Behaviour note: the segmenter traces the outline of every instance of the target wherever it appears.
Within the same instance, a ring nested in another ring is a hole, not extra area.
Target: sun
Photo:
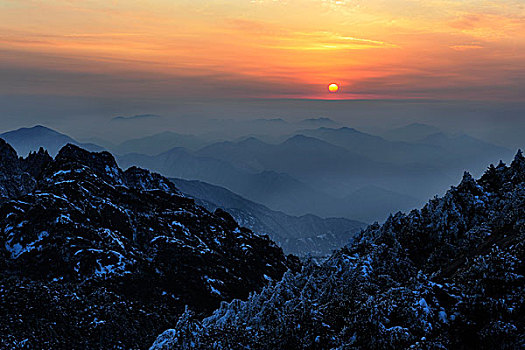
[[[328,85],[328,89],[330,93],[334,93],[338,92],[339,88],[338,84],[334,83],[332,83]]]

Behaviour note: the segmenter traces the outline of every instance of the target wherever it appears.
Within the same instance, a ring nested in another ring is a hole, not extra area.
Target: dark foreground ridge
[[[0,138],[0,348],[55,349],[144,349],[154,341],[156,335],[176,322],[186,305],[200,315],[210,314],[223,301],[247,297],[250,291],[258,290],[270,280],[279,280],[289,267],[297,268],[298,264],[294,257],[285,257],[281,249],[266,237],[256,235],[240,226],[226,213],[220,210],[211,213],[180,194],[172,183],[159,175],[137,168],[122,171],[108,152],[92,153],[72,145],[64,146],[54,160],[44,149],[20,159],[14,150]]]
[[[525,263],[525,159],[520,151],[510,166],[491,166],[477,182],[467,172],[459,186],[451,188],[443,198],[435,198],[419,211],[415,210],[407,215],[400,213],[390,217],[382,226],[372,225],[360,234],[352,244],[338,251],[320,266],[312,263],[304,267],[301,273],[286,273],[282,281],[274,283],[243,302],[237,300],[223,305],[211,316],[201,321],[194,319],[191,312],[187,312],[168,330],[158,337],[151,349],[439,349],[525,349]]]

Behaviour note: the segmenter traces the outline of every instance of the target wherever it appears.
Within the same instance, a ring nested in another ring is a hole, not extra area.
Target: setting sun
[[[328,89],[330,93],[335,93],[339,90],[339,86],[337,84],[333,83],[332,83],[328,85]]]

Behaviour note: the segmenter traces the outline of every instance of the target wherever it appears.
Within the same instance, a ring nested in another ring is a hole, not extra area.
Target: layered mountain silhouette
[[[317,138],[377,161],[398,164],[417,164],[437,169],[441,173],[449,174],[456,172],[460,169],[470,169],[475,172],[483,172],[482,167],[493,159],[510,158],[512,155],[510,151],[502,147],[496,146],[465,134],[451,135],[446,134],[433,127],[422,124],[412,124],[402,128],[393,130],[392,133],[406,133],[405,137],[398,137],[403,141],[393,141],[377,136],[361,132],[352,128],[343,127],[338,129],[328,128],[322,128],[300,131],[301,134]]]
[[[275,210],[283,211],[293,215],[300,215],[315,212],[329,215],[332,204],[333,198],[309,186],[287,174],[270,171],[254,172],[239,168],[226,161],[210,157],[201,156],[182,148],[176,148],[153,157],[139,154],[129,154],[118,157],[119,164],[124,167],[136,165],[158,172],[166,176],[194,180],[199,180],[224,187],[249,199],[263,204]]]
[[[434,145],[429,145],[422,143],[413,143],[398,141],[390,141],[378,136],[373,135],[359,131],[353,128],[344,127],[340,128],[323,128],[303,130],[298,133],[308,136],[313,137],[344,148],[350,151],[380,162],[388,162],[398,164],[423,163],[428,163],[428,160],[439,156],[443,156],[444,150]]]
[[[247,301],[237,300],[224,304],[209,317],[202,320],[195,319],[191,311],[185,312],[173,326],[158,337],[151,349],[321,349],[521,349],[525,347],[525,261],[525,158],[520,151],[509,166],[502,164],[491,166],[478,181],[466,172],[458,187],[453,187],[441,198],[433,198],[422,209],[393,215],[382,225],[372,224],[349,244],[320,264],[308,263],[300,273],[287,273],[281,280],[252,295]]]
[[[224,188],[199,181],[191,181],[180,179],[170,179],[180,191],[196,200],[196,202],[211,211],[221,208],[231,214],[238,223],[258,233],[267,234],[282,247],[284,251],[298,255],[324,256],[348,243],[351,239],[365,224],[358,221],[341,218],[323,218],[313,215],[291,216],[284,213],[272,210],[263,205],[248,200]]]
[[[496,159],[508,159],[511,155],[510,151],[463,134],[451,135],[436,131],[435,127],[419,124],[412,124],[396,131],[411,141],[394,141],[346,127],[332,128],[333,121],[321,119],[292,123],[280,118],[246,121],[245,124],[277,125],[285,130],[284,135],[291,135],[280,141],[267,142],[255,137],[211,143],[214,137],[202,135],[198,136],[168,132],[127,141],[119,145],[105,145],[120,154],[117,161],[124,167],[138,166],[158,172],[165,176],[200,181],[223,187],[251,201],[262,204],[273,210],[296,216],[311,214],[323,217],[340,217],[368,222],[383,221],[392,210],[406,210],[414,208],[428,198],[443,193],[466,169],[476,174],[483,172],[480,165]],[[7,134],[24,154],[41,146],[51,149],[51,154],[66,142],[75,142],[66,136],[41,126],[30,129],[20,129]],[[303,129],[310,122],[329,125],[310,129]],[[289,128],[302,129],[290,134]],[[422,133],[419,139],[414,136],[418,131]],[[273,139],[269,133],[265,139]]]
[[[337,217],[354,218],[358,220],[367,222],[386,218],[393,209],[410,209],[419,203],[416,199],[393,191],[381,190],[381,186],[376,186],[370,196],[363,196],[363,191],[358,188],[345,197],[339,197],[328,194],[287,174],[274,171],[263,171],[258,173],[247,166],[243,168],[233,165],[229,161],[206,156],[201,156],[182,148],[177,148],[156,156],[150,156],[138,154],[129,154],[118,157],[119,164],[124,167],[136,165],[158,172],[166,176],[192,180],[198,180],[223,187],[254,202],[263,204],[273,210],[280,211],[290,215],[299,216],[314,213],[323,217]],[[250,162],[249,154],[242,151],[242,157]],[[260,143],[255,139],[245,140],[245,145],[251,142]],[[383,196],[377,200],[373,195],[381,192]],[[381,200],[387,196],[387,201]],[[355,198],[363,201],[356,202]]]
[[[436,163],[441,164],[445,167],[458,167],[465,164],[476,173],[482,172],[483,168],[482,164],[487,163],[487,159],[500,159],[508,157],[510,151],[504,148],[493,145],[465,134],[449,135],[442,133],[436,133],[427,136],[419,140],[420,143],[430,145],[436,146],[444,150],[451,156],[447,158],[435,159]]]
[[[358,153],[316,138],[299,134],[294,136],[279,144],[268,144],[253,138],[238,142],[225,142],[217,143],[207,146],[196,152],[198,155],[225,161],[242,169],[256,171],[263,169],[288,174],[318,190],[333,195],[348,194],[364,186],[372,184],[400,193],[412,193],[418,197],[424,195],[429,196],[439,192],[451,180],[438,169],[430,164],[396,164],[377,161]]]
[[[92,153],[71,144],[64,146],[53,159],[44,149],[20,159],[11,146],[0,139],[0,347],[42,349],[74,348],[135,349],[144,348],[153,341],[155,335],[175,322],[186,306],[202,315],[208,314],[223,301],[246,297],[272,280],[279,280],[287,269],[299,267],[298,259],[284,254],[267,236],[257,235],[236,223],[232,216],[219,208],[213,213],[181,194],[173,183],[159,175],[134,167],[122,172],[109,152]]]
[[[430,135],[442,132],[438,128],[431,125],[420,123],[412,123],[407,125],[400,127],[388,130],[381,135],[383,137],[388,140],[397,141],[412,142],[416,142]]]
[[[0,134],[0,137],[9,143],[21,155],[27,155],[33,151],[37,151],[41,146],[45,149],[52,155],[56,155],[61,148],[67,144],[73,144],[82,147],[91,151],[102,151],[103,148],[92,143],[81,143],[66,135],[46,127],[39,125],[28,128],[22,128]]]
[[[196,149],[210,143],[201,138],[194,135],[183,134],[167,131],[161,133],[149,136],[128,140],[120,144],[113,147],[111,150],[118,154],[123,154],[141,152],[139,153],[150,155],[156,155],[177,147],[181,147],[189,149]]]

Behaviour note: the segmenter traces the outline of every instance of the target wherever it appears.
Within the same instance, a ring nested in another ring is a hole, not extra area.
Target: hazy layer
[[[203,135],[209,140],[228,139],[254,134],[264,135],[269,137],[285,135],[301,127],[295,123],[303,119],[325,117],[331,119],[341,126],[355,127],[360,130],[380,134],[390,128],[399,127],[415,122],[433,125],[447,132],[458,133],[464,132],[492,143],[512,149],[523,146],[523,136],[525,132],[525,102],[498,102],[395,100],[326,101],[322,100],[223,100],[171,100],[92,98],[44,96],[5,96],[0,96],[0,103],[3,109],[0,115],[0,130],[6,131],[24,126],[43,124],[81,140],[101,138],[112,143],[118,143],[131,138],[141,137],[167,131],[183,134]],[[260,118],[268,119],[283,118],[282,122],[252,122]]]

